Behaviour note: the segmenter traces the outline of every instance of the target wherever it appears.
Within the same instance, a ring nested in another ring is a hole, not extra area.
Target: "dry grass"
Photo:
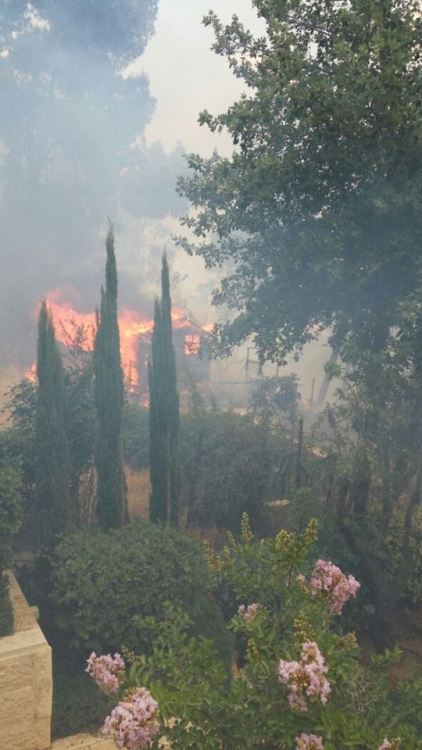
[[[151,488],[148,470],[136,471],[127,467],[125,471],[127,487],[127,495],[130,518],[148,518],[149,512],[149,503]]]

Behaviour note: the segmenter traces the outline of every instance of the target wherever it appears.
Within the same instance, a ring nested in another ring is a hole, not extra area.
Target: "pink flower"
[[[324,750],[323,739],[319,736],[312,734],[303,733],[298,737],[296,737],[296,750]]]
[[[95,652],[92,653],[87,661],[87,667],[85,671],[94,679],[99,689],[103,692],[107,694],[117,691],[123,680],[125,668],[125,664],[123,659],[117,652],[113,658],[110,654],[106,655],[96,656]]]
[[[105,720],[102,732],[107,736],[112,737],[117,747],[121,750],[142,750],[159,731],[159,724],[157,718],[158,705],[146,688],[142,687],[132,693],[128,700],[119,703]]]
[[[254,603],[245,607],[245,605],[240,605],[238,609],[238,613],[244,620],[244,621],[248,622],[252,621],[255,617],[260,607],[259,603]]]
[[[315,642],[305,642],[302,646],[301,658],[300,662],[279,660],[278,675],[280,681],[289,687],[288,702],[292,709],[303,712],[308,711],[307,698],[319,698],[322,704],[326,703],[331,689],[330,684],[325,676],[328,670],[320,650]]]
[[[394,740],[391,742],[387,739],[385,738],[378,750],[399,750],[400,746],[400,739],[398,738]]]
[[[355,597],[360,588],[359,582],[351,575],[347,576],[336,566],[331,562],[322,560],[318,560],[315,564],[309,583],[310,590],[313,596],[322,595],[326,597],[330,605],[330,609],[333,614],[340,614],[344,606],[351,597]]]

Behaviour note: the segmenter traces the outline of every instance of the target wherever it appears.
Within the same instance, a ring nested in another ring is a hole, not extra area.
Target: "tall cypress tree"
[[[178,443],[179,421],[179,400],[177,390],[177,381],[175,357],[172,338],[171,300],[168,263],[165,254],[162,260],[161,287],[161,301],[156,300],[155,308],[151,358],[149,365],[150,414],[150,473],[152,488],[150,503],[150,520],[178,526]]]
[[[36,527],[38,542],[44,547],[52,547],[57,539],[72,525],[73,518],[70,489],[70,458],[68,441],[65,426],[65,391],[62,359],[57,345],[52,318],[45,300],[41,304],[38,322],[37,368],[38,388],[36,411]]]
[[[95,392],[98,428],[96,450],[97,492],[97,512],[100,525],[105,529],[116,528],[122,525],[127,519],[126,487],[123,464],[122,441],[123,377],[120,354],[120,342],[117,311],[117,298],[118,288],[113,229],[110,224],[106,240],[106,263],[105,274],[106,278],[105,289],[101,288],[101,300],[100,309],[97,315],[97,330],[94,351],[95,381]]]

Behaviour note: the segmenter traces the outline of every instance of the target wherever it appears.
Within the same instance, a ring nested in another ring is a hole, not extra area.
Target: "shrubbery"
[[[70,645],[85,651],[89,649],[114,650],[122,645],[148,648],[152,636],[142,637],[135,616],[151,616],[160,619],[166,601],[182,606],[189,614],[197,630],[216,636],[221,635],[222,621],[218,610],[209,597],[210,578],[203,552],[198,542],[174,530],[145,522],[139,521],[116,531],[106,533],[89,530],[68,535],[58,546],[52,572],[52,595],[56,624],[64,631]]]
[[[0,637],[9,634],[13,628],[13,615],[8,591],[9,587],[4,571],[10,565],[11,551],[11,539],[14,533],[18,530],[20,522],[20,510],[19,499],[20,477],[19,471],[11,465],[0,462]]]
[[[280,462],[281,446],[275,445],[266,426],[256,423],[251,415],[242,415],[202,407],[182,417],[180,433],[180,453],[182,488],[182,499],[187,506],[188,527],[207,528],[214,525],[238,532],[243,511],[247,512],[254,522],[260,520],[263,500],[269,499],[272,487],[272,470]]]
[[[82,661],[57,658],[53,652],[53,694],[52,735],[53,739],[66,737],[83,732],[95,732],[100,724],[104,715],[112,706],[109,698],[99,692],[83,670]]]
[[[122,433],[124,460],[133,470],[140,470],[148,468],[149,464],[149,412],[135,400],[128,398],[124,404],[123,413]]]
[[[185,514],[188,527],[207,529],[214,526],[238,531],[242,513],[247,512],[254,523],[260,523],[263,501],[278,497],[281,489],[279,468],[288,462],[288,440],[275,430],[259,415],[251,413],[240,415],[230,411],[222,411],[214,405],[207,405],[194,389],[192,396],[192,405],[190,411],[181,414],[179,444],[181,512]],[[148,411],[129,400],[124,409],[123,440],[125,461],[135,470],[146,469],[149,463],[148,424]]]
[[[123,655],[129,668],[122,674],[120,658],[102,660],[92,655],[90,661],[91,672],[101,690],[114,695],[120,701],[105,722],[104,731],[115,739],[119,747],[134,750],[145,748],[151,739],[151,748],[158,748],[164,736],[174,750],[229,748],[233,750],[339,750],[345,748],[360,750],[420,750],[419,717],[398,699],[401,689],[390,690],[388,680],[388,666],[397,654],[391,653],[375,657],[369,666],[362,666],[355,634],[342,632],[340,615],[348,599],[357,595],[359,585],[352,576],[346,576],[330,562],[320,561],[312,564],[310,557],[316,534],[316,524],[311,522],[305,532],[298,534],[284,530],[274,539],[255,541],[245,520],[239,542],[230,537],[222,554],[209,553],[209,561],[216,578],[230,585],[240,605],[230,624],[238,639],[239,647],[235,665],[230,671],[222,665],[211,642],[188,634],[188,618],[180,610],[167,606],[164,619],[159,623],[148,617],[138,624],[156,633],[151,652],[141,656],[125,651]]]

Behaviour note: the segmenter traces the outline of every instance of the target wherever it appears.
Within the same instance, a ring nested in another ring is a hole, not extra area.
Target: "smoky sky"
[[[158,219],[168,215],[178,216],[184,208],[174,189],[177,175],[183,171],[182,146],[167,154],[158,143],[148,146],[144,134],[156,107],[147,76],[129,77],[121,74],[132,59],[140,57],[153,35],[159,0],[35,0],[31,3],[14,0],[0,0],[0,364],[29,364],[34,354],[34,312],[41,298],[51,290],[68,286],[77,288],[84,307],[91,309],[98,299],[104,263],[103,242],[107,217],[114,218],[120,209],[130,217]],[[121,297],[127,305],[136,306],[139,288],[127,273],[120,273]]]

